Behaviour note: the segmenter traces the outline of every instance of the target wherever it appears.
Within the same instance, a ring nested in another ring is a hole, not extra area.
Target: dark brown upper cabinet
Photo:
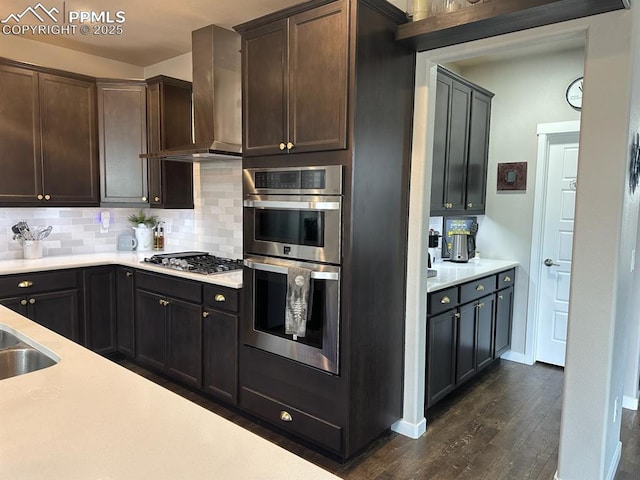
[[[146,84],[142,82],[112,81],[99,81],[97,85],[98,97],[98,118],[100,153],[100,170],[101,204],[124,206],[147,206],[149,202],[148,197],[148,182],[147,159],[139,159],[139,154],[147,152],[146,91]]]
[[[186,145],[192,143],[192,88],[190,82],[163,76],[157,76],[147,80],[147,111],[148,151],[153,152]],[[149,159],[148,167],[149,181],[149,198],[150,206],[154,208],[193,208],[193,167],[191,163],[154,159]]]
[[[440,67],[437,76],[431,196],[431,215],[485,214],[485,207],[490,119],[491,100],[493,94]]]
[[[0,130],[0,161],[3,167],[3,174],[0,179],[0,205],[45,206],[97,206],[99,198],[98,177],[98,149],[96,119],[96,84],[91,78],[70,74],[66,76],[62,72],[38,71],[16,62],[4,61],[0,68],[0,88],[4,98],[0,114],[0,123],[8,127]]]
[[[252,29],[244,30],[240,27],[238,31],[243,34],[242,48],[243,92],[243,156],[250,156],[346,149],[347,145],[348,37],[348,9],[344,0],[325,5]]]

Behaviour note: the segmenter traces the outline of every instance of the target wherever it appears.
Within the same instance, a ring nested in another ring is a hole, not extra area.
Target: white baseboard
[[[533,363],[534,362],[529,362],[527,358],[524,354],[516,352],[510,351],[506,351],[501,357],[502,359],[519,363],[523,364],[532,365]]]
[[[422,418],[420,422],[416,424],[408,422],[404,420],[400,420],[391,425],[391,430],[393,431],[413,439],[417,439],[421,437],[426,431],[426,419]]]
[[[624,395],[626,396],[623,396],[622,408],[630,410],[637,411],[639,406],[639,399],[628,396]]]
[[[616,450],[613,457],[606,476],[604,480],[614,480],[619,464],[621,457],[622,446],[622,442],[620,440],[617,445]],[[554,480],[562,480],[558,475],[557,470],[554,475]]]

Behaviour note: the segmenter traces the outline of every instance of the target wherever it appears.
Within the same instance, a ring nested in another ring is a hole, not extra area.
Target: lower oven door
[[[339,372],[340,267],[335,266],[251,256],[244,259],[244,281],[243,289],[248,299],[249,310],[242,328],[243,340],[245,344],[336,374]],[[299,267],[311,269],[310,299],[311,307],[304,337],[297,337],[285,334],[285,309],[287,289],[287,276],[289,267]]]

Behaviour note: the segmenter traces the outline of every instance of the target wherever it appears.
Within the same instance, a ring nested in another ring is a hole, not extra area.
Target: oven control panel
[[[342,191],[342,167],[338,165],[331,166],[276,168],[246,169],[243,176],[245,195],[269,193],[333,195],[340,195]]]
[[[325,170],[305,170],[303,171],[260,171],[255,173],[255,187],[258,189],[306,189],[324,189],[326,174]]]

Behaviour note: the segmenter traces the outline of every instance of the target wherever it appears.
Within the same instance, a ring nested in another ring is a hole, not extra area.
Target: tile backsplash
[[[242,255],[242,169],[241,160],[224,160],[210,163],[194,164],[194,209],[165,210],[161,209],[146,209],[150,214],[159,216],[166,224],[165,252],[195,249],[206,251],[216,255],[240,259]],[[42,225],[51,225],[53,229],[50,236],[42,242],[45,256],[81,253],[96,253],[116,251],[118,235],[125,232],[133,233],[127,218],[131,213],[135,213],[140,209],[126,208],[37,207],[33,208],[0,208],[0,260],[23,258],[22,247],[13,237],[11,226],[21,220],[26,220],[31,226]],[[101,232],[100,215],[104,210],[110,213],[110,226],[107,232]]]

